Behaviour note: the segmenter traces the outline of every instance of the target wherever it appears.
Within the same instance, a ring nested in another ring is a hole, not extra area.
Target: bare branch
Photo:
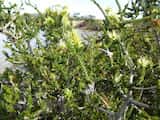
[[[113,116],[115,113],[112,111],[110,111],[101,107],[100,106],[99,110],[108,114],[109,115]]]
[[[108,110],[101,107],[97,109],[101,110],[99,111],[106,113],[108,115],[108,119],[111,120],[115,120],[115,112],[111,111]]]
[[[128,101],[130,106],[132,104],[139,107],[142,107],[149,108],[149,105],[148,105],[144,103],[139,102],[130,97],[129,97],[125,95],[121,96],[127,101]]]
[[[138,107],[150,108],[148,107],[150,106],[144,103],[139,102],[130,98],[129,101],[130,103]]]
[[[152,86],[150,87],[145,87],[147,88],[141,87],[132,87],[133,89],[138,90],[149,90],[156,89],[158,87],[156,86]]]

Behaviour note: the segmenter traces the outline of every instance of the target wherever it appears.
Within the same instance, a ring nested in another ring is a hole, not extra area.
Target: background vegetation
[[[79,120],[83,119],[96,120],[158,120],[160,117],[160,36],[160,0],[139,0],[131,1],[122,8],[117,0],[116,1],[119,11],[117,14],[110,9],[103,10],[95,0],[91,0],[101,11],[105,18],[100,29],[101,37],[91,36],[87,38],[88,44],[85,44],[78,35],[71,23],[68,11],[66,7],[60,7],[48,8],[43,14],[30,2],[25,3],[36,10],[38,15],[32,15],[25,13],[20,15],[19,8],[15,5],[5,6],[4,1],[0,0],[0,32],[4,34],[8,37],[6,47],[10,52],[4,51],[7,60],[13,64],[15,68],[7,68],[0,76],[0,119],[3,120],[59,120]]]

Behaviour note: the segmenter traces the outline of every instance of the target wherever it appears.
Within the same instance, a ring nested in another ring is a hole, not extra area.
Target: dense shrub
[[[74,28],[73,28],[69,19],[69,14],[66,7],[57,7],[47,9],[43,14],[36,9],[39,15],[22,14],[16,11],[15,6],[10,8],[13,14],[7,14],[5,7],[6,6],[0,7],[0,15],[5,14],[8,19],[8,22],[4,16],[4,21],[0,22],[1,27],[3,28],[2,32],[8,36],[8,39],[6,45],[10,52],[3,51],[8,61],[14,65],[14,69],[7,69],[0,77],[0,118],[5,120],[10,119],[42,120],[61,119],[85,119],[111,119],[115,120],[126,119],[143,119],[158,120],[160,116],[160,107],[159,100],[160,96],[159,91],[160,86],[159,75],[160,69],[159,60],[159,25],[155,26],[155,21],[159,20],[156,15],[150,16],[148,12],[144,12],[145,15],[139,19],[129,15],[127,21],[125,17],[137,8],[132,9],[126,6],[123,10],[119,9],[119,14],[115,14],[109,9],[103,11],[97,2],[93,0],[103,13],[105,17],[101,38],[94,36],[88,37],[88,44],[85,44]],[[156,6],[154,10],[160,10]],[[33,7],[31,3],[27,4]],[[155,7],[157,4],[155,0]],[[127,9],[131,11],[124,11]],[[152,7],[153,2],[150,6]]]

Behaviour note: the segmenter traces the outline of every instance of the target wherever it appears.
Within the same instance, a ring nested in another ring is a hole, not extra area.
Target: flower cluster
[[[143,57],[141,56],[137,61],[139,65],[140,65],[144,68],[145,68],[150,65],[152,65],[152,61],[147,58],[148,57]]]

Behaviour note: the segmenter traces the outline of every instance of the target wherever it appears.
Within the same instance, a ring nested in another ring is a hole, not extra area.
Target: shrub
[[[4,52],[8,61],[14,65],[14,69],[7,69],[0,77],[0,100],[0,118],[5,119],[32,119],[36,120],[51,119],[104,119],[111,119],[115,120],[124,119],[158,119],[160,110],[159,103],[159,74],[160,70],[159,63],[159,43],[156,42],[159,40],[159,27],[156,27],[151,23],[155,16],[151,18],[145,16],[139,19],[130,18],[128,21],[124,18],[127,13],[126,10],[120,11],[120,15],[116,16],[109,10],[103,11],[97,2],[92,0],[100,9],[104,14],[105,18],[100,42],[97,42],[97,37],[91,35],[88,39],[89,44],[85,45],[72,26],[69,17],[66,7],[55,7],[55,9],[48,9],[43,13],[39,12],[35,7],[39,14],[37,15],[24,14],[22,15],[15,11],[15,8],[9,8],[14,11],[13,14],[9,14],[9,21],[5,20],[0,23],[1,26],[11,24],[13,27],[8,26],[4,28],[7,32],[1,31],[5,34],[9,36],[5,46],[10,50],[10,53]],[[0,15],[4,14],[8,15],[5,8],[1,10]],[[32,6],[34,6],[30,3],[28,4]],[[11,16],[17,16],[14,18]]]

